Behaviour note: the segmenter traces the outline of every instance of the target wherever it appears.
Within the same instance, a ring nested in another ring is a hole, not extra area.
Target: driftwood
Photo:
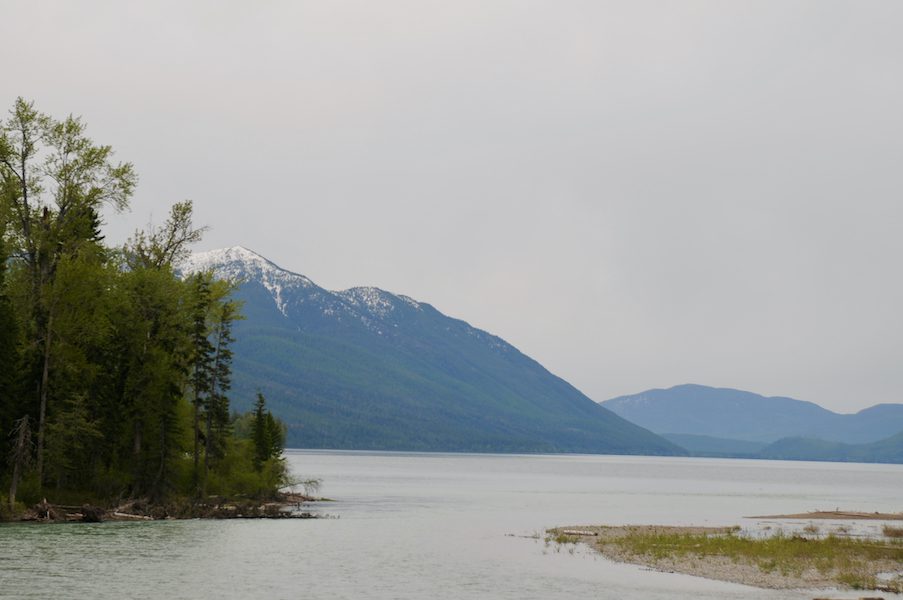
[[[115,519],[128,520],[153,520],[153,518],[149,516],[143,515],[132,514],[115,511],[113,511],[111,516]]]
[[[43,521],[57,520],[58,516],[52,505],[47,502],[46,498],[39,503],[33,509],[37,520],[45,520]]]

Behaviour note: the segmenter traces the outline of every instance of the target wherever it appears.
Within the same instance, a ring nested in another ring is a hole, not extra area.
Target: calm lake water
[[[273,521],[186,521],[49,525],[15,524],[0,526],[0,598],[187,598],[348,598],[675,599],[812,599],[808,591],[774,592],[612,563],[582,548],[572,553],[531,537],[551,526],[589,524],[691,524],[755,526],[743,516],[839,508],[872,511],[903,511],[903,466],[577,455],[527,456],[290,451],[291,468],[298,476],[323,478],[321,494],[337,501],[315,505],[313,509],[336,519]],[[863,594],[834,592],[831,596],[855,598]]]

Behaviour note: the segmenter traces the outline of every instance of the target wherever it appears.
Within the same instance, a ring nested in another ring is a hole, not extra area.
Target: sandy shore
[[[822,572],[812,566],[797,573],[782,573],[779,568],[765,569],[755,562],[721,556],[671,553],[663,552],[664,556],[656,556],[649,554],[635,554],[614,542],[619,538],[634,534],[674,534],[711,535],[731,533],[739,528],[713,527],[687,527],[639,525],[635,526],[577,526],[556,528],[548,531],[550,542],[572,541],[584,543],[613,561],[640,565],[657,571],[672,572],[771,589],[825,589],[830,588],[851,589],[837,581],[835,572]],[[870,561],[866,567],[870,575],[875,576],[881,573],[900,573],[903,568],[903,563],[891,560]]]

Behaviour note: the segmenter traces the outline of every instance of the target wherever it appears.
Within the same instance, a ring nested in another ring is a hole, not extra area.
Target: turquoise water
[[[313,520],[184,521],[53,525],[10,524],[0,527],[0,598],[386,598],[576,598],[646,599],[701,598],[813,598],[811,591],[769,591],[612,563],[582,548],[571,554],[532,537],[546,528],[559,525],[652,523],[669,524],[754,525],[743,516],[839,508],[874,511],[903,511],[903,466],[668,458],[558,455],[552,456],[471,455],[297,451],[288,455],[293,470],[298,476],[323,478],[321,494],[337,501],[313,505],[312,511],[337,518]],[[831,596],[856,598],[863,594],[834,592]]]

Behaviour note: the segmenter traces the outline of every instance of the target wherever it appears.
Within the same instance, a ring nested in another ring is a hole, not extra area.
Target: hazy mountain
[[[803,438],[786,438],[778,441],[761,450],[757,455],[757,458],[800,460],[851,462],[903,463],[903,431],[895,435],[876,442],[865,444],[846,444],[815,439]]]
[[[732,457],[754,457],[769,444],[766,443],[715,437],[711,436],[688,434],[660,434],[666,439],[682,447],[695,456]]]
[[[871,443],[894,435],[903,430],[903,404],[880,404],[853,414],[837,414],[812,403],[783,397],[767,397],[744,391],[695,385],[680,385],[667,389],[657,389],[605,401],[601,404],[628,420],[659,434],[687,434],[725,439],[767,443],[790,437],[813,438],[849,444]]]
[[[603,408],[498,337],[442,314],[430,305],[372,287],[360,287],[338,292],[326,291],[304,276],[282,269],[251,250],[239,247],[195,254],[182,269],[186,272],[211,269],[219,277],[243,282],[235,295],[244,302],[245,319],[236,325],[233,403],[247,409],[257,388],[264,392],[274,411],[289,424],[289,444],[298,447],[418,450],[616,453],[641,454],[684,454],[684,450]]]

